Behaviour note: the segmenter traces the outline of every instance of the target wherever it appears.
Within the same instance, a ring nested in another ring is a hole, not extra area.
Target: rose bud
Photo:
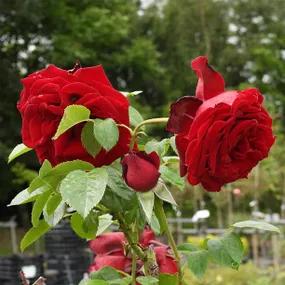
[[[119,127],[119,141],[109,152],[103,149],[94,157],[88,154],[81,142],[81,132],[84,124],[78,124],[67,131],[55,140],[52,139],[64,114],[64,109],[70,105],[82,105],[90,110],[92,118],[98,118],[102,119],[111,118],[117,123],[129,126],[128,101],[120,92],[113,88],[101,65],[81,69],[78,65],[74,70],[69,71],[61,69],[53,65],[49,65],[48,67],[32,74],[22,80],[23,89],[17,106],[22,118],[22,131],[21,129],[23,143],[29,147],[34,149],[41,163],[46,159],[55,165],[61,162],[78,159],[90,162],[97,167],[109,164],[129,151],[130,133],[125,127]]]
[[[146,192],[150,190],[155,187],[158,181],[160,175],[159,171],[160,161],[159,157],[156,152],[152,152],[148,154],[142,151],[137,152],[131,152],[125,155],[121,162],[123,170],[123,177],[127,185],[133,189],[138,192]]]
[[[250,171],[261,160],[268,156],[269,151],[275,140],[272,131],[272,119],[262,105],[263,97],[258,89],[252,88],[240,91],[225,91],[223,77],[208,65],[207,57],[199,57],[192,61],[192,68],[198,76],[198,81],[195,97],[189,96],[181,98],[171,106],[170,117],[166,129],[176,135],[176,144],[180,158],[180,172],[181,176],[187,175],[188,181],[193,185],[201,183],[207,191],[219,191],[223,185],[241,178],[246,178]]]

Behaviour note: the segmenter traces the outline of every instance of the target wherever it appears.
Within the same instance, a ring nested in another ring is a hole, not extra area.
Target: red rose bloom
[[[35,150],[40,162],[47,158],[54,165],[64,161],[79,159],[87,161],[97,166],[109,164],[127,152],[130,139],[129,131],[125,128],[119,127],[120,134],[118,143],[108,152],[102,149],[98,155],[94,158],[87,153],[81,143],[81,132],[83,124],[76,125],[65,133],[61,135],[58,139],[52,140],[66,107],[73,104],[82,105],[88,108],[91,112],[91,118],[111,118],[120,124],[129,125],[129,119],[128,110],[129,104],[127,99],[119,92],[113,88],[101,66],[97,66],[77,69],[75,72],[70,72],[60,69],[53,65],[47,66],[47,68],[32,74],[22,80],[24,86],[17,106],[22,116],[22,138],[25,145]]]
[[[89,268],[89,272],[100,270],[104,267],[109,266],[114,267],[115,269],[123,271],[131,275],[131,257],[126,255],[124,248],[124,246],[127,242],[123,233],[121,232],[115,232],[113,233],[109,233],[98,236],[95,240],[90,241],[89,246],[92,251],[96,254],[93,262]],[[176,274],[178,270],[177,264],[170,252],[169,247],[160,242],[155,240],[155,236],[153,232],[149,229],[145,229],[141,235],[139,243],[142,248],[146,248],[151,247],[155,253],[157,264],[159,268],[160,273],[172,274]],[[137,276],[141,275],[142,260],[137,260]]]
[[[159,171],[160,161],[159,157],[156,152],[152,152],[148,154],[142,151],[137,152],[133,151],[125,155],[121,162],[123,170],[123,177],[127,185],[136,191],[141,192],[146,192],[150,190],[155,187],[158,181],[160,175]]]
[[[188,181],[193,185],[201,183],[207,191],[219,191],[223,185],[241,178],[246,178],[252,168],[261,160],[268,156],[269,151],[275,140],[272,131],[272,120],[262,105],[263,97],[257,89],[252,88],[241,91],[225,91],[223,77],[211,67],[208,64],[207,58],[201,56],[192,61],[192,69],[196,72],[198,79],[195,97],[187,96],[180,99],[171,105],[170,116],[167,126],[167,130],[176,134],[176,144],[180,158],[180,172],[181,176],[187,175]]]

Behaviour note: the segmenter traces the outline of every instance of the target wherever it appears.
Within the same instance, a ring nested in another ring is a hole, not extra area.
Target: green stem
[[[132,141],[131,139],[130,145],[130,149],[133,149],[136,139],[138,133],[140,128],[145,125],[150,124],[165,123],[167,122],[169,118],[167,117],[161,117],[159,118],[154,118],[146,120],[137,125],[133,132]]]
[[[132,270],[131,268],[132,272],[131,270],[132,278],[132,285],[136,285],[136,276],[137,262],[137,258],[135,253],[132,249]]]
[[[181,265],[181,261],[179,253],[173,236],[169,228],[166,215],[163,206],[163,201],[157,198],[156,201],[155,208],[156,206],[156,212],[158,216],[160,224],[161,224],[161,228],[164,230],[169,242],[171,248],[174,255],[175,259],[177,263],[177,266],[179,270],[178,275],[179,280],[179,284],[182,284],[182,278]]]
[[[117,215],[119,223],[121,228],[124,233],[127,240],[134,253],[144,262],[147,258],[145,253],[144,252],[133,239],[130,233],[130,229],[126,223],[125,222],[123,217],[121,213],[118,213]]]

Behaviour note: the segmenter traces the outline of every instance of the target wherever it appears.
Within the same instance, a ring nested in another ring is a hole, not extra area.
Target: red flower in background
[[[65,133],[55,140],[52,140],[64,112],[65,107],[73,104],[82,105],[90,109],[92,118],[111,118],[120,124],[129,125],[129,119],[128,110],[129,104],[127,99],[119,92],[113,88],[102,67],[98,66],[77,69],[75,72],[69,72],[61,69],[51,64],[47,68],[32,74],[22,80],[24,86],[17,106],[22,116],[22,138],[25,145],[35,149],[40,162],[47,158],[54,165],[64,161],[79,159],[90,162],[96,166],[102,166],[110,163],[127,152],[130,139],[129,131],[125,128],[121,127],[119,129],[120,133],[119,140],[116,146],[109,151],[103,150],[94,158],[87,153],[81,143],[81,132],[83,124],[76,125]]]
[[[90,241],[89,245],[91,250],[95,253],[94,261],[89,268],[89,272],[97,271],[104,267],[109,266],[114,267],[115,269],[123,271],[131,275],[131,257],[126,255],[125,251],[124,246],[127,242],[123,233],[121,232],[115,232],[113,233],[107,233],[99,236],[94,240]],[[159,268],[160,273],[172,274],[176,274],[178,270],[177,264],[170,252],[169,247],[160,242],[155,240],[155,236],[153,232],[149,229],[145,229],[143,233],[141,234],[139,243],[141,247],[145,248],[151,247],[154,251],[156,258],[157,264]],[[137,274],[139,275],[141,270],[142,262],[138,259],[137,270],[138,270]]]
[[[192,61],[192,69],[196,72],[198,79],[195,97],[188,96],[180,98],[177,102],[171,105],[170,116],[167,127],[168,131],[176,134],[176,144],[180,158],[180,172],[181,176],[187,175],[188,181],[193,185],[201,183],[207,191],[220,191],[221,187],[225,184],[247,176],[252,168],[261,160],[268,156],[269,151],[275,140],[272,131],[272,119],[262,105],[263,98],[258,89],[252,88],[240,91],[225,91],[225,84],[222,76],[209,65],[206,57],[200,56]]]
[[[159,171],[160,161],[159,157],[156,152],[152,152],[148,154],[142,151],[137,152],[133,151],[124,156],[121,162],[123,170],[123,177],[127,185],[133,189],[138,192],[146,192],[150,190],[155,187],[158,181],[160,175]]]

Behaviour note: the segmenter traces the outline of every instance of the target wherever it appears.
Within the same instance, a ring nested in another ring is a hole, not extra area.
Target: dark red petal
[[[232,106],[234,105],[236,100],[239,96],[239,92],[237,91],[226,91],[206,101],[204,101],[200,108],[198,110],[196,114],[196,118],[197,117],[204,112],[210,109],[210,108],[214,108],[219,105],[223,104],[224,105]]]
[[[185,163],[185,156],[187,148],[189,144],[189,142],[187,138],[185,136],[178,134],[175,139],[176,146],[179,154],[180,162],[180,176],[182,177],[186,175],[187,171],[187,167]]]
[[[205,190],[209,192],[218,192],[220,191],[222,186],[226,183],[226,181],[222,181],[216,177],[212,177],[210,176],[206,173],[204,177],[202,178],[201,179],[201,183]]]
[[[45,77],[49,78],[56,77],[61,77],[66,79],[66,78],[70,77],[70,74],[65,70],[61,69],[56,66],[52,64],[46,68],[32,74],[29,76],[38,75],[42,77],[42,78]]]
[[[170,110],[170,115],[166,128],[167,131],[177,134],[183,132],[187,132],[199,107],[203,102],[199,99],[195,97],[191,96],[186,96],[179,99],[174,103],[171,105]]]
[[[127,256],[119,255],[121,256],[114,255],[110,255],[104,256],[106,255],[102,256],[96,256],[94,261],[94,265],[93,269],[98,270],[102,269],[104,267],[109,266],[121,271],[128,273],[130,273],[131,265],[131,259],[126,257]]]
[[[81,68],[79,68],[74,74],[74,76],[78,78],[79,80],[87,83],[92,85],[92,81],[97,81],[101,83],[109,86],[112,87],[112,86],[101,64],[96,66]]]
[[[145,247],[149,246],[150,242],[155,239],[155,235],[153,231],[149,228],[145,228],[140,237],[140,244]]]
[[[168,252],[168,248],[166,247],[155,247],[154,250],[156,255],[157,263],[158,264],[160,273],[171,274],[175,274],[178,272],[178,268],[177,264],[175,260]]]
[[[121,232],[111,232],[113,233],[109,233],[103,234],[99,236],[94,240],[89,241],[89,246],[92,251],[97,254],[111,254],[112,252],[116,252],[120,251],[123,252],[123,244],[126,242],[124,234]]]
[[[198,81],[196,89],[196,97],[204,101],[216,96],[225,91],[225,83],[223,78],[221,74],[216,71],[208,64],[208,60],[207,57],[203,56],[199,56],[192,61],[191,65],[193,70],[195,71],[198,78]]]
[[[148,161],[154,165],[158,170],[160,166],[160,159],[157,153],[154,151],[150,153],[148,153],[148,154],[142,151],[138,151],[140,152],[136,152],[136,155],[143,159],[147,160]]]

